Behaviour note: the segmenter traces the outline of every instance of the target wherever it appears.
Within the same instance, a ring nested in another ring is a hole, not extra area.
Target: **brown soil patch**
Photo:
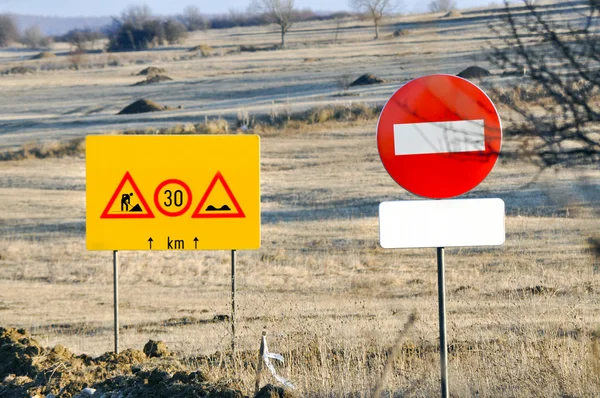
[[[134,84],[131,86],[138,86],[142,85],[153,84],[165,81],[172,81],[173,79],[168,76],[164,75],[148,75],[146,79],[146,80],[141,81]]]
[[[491,75],[491,73],[486,69],[476,66],[471,66],[458,73],[457,76],[467,79],[476,78],[481,78],[486,77]]]
[[[371,74],[364,74],[349,85],[351,86],[370,85],[375,84],[384,83],[386,82],[385,80],[375,76]]]
[[[148,67],[138,73],[137,75],[140,76],[150,76],[167,73],[166,69],[155,67]]]

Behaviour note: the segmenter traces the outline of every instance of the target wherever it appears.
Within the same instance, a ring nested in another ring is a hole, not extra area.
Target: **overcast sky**
[[[119,15],[124,8],[126,4],[147,4],[157,14],[166,15],[179,14],[187,5],[195,5],[204,13],[212,14],[225,13],[230,9],[245,10],[250,0],[222,0],[216,1],[210,0],[148,0],[144,1],[100,0],[0,0],[0,13],[9,12],[22,14],[56,16],[104,16]],[[296,0],[296,7],[301,8],[307,7],[319,11],[335,11],[348,9],[348,0]],[[412,0],[404,0],[403,12],[425,11],[428,1]],[[477,5],[486,5],[493,0],[458,0],[459,8],[471,7]]]

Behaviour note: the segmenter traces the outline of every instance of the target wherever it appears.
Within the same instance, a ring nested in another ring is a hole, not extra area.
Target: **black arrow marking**
[[[194,240],[195,244],[195,249],[197,249],[198,241],[199,241],[197,237],[196,236]]]
[[[150,248],[151,251],[152,248],[152,244],[153,240],[151,236],[148,240]]]

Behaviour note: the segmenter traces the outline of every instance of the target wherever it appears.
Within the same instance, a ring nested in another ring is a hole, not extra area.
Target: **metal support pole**
[[[231,280],[232,308],[231,319],[232,341],[232,351],[235,355],[236,347],[236,305],[235,301],[236,295],[236,281],[235,277],[236,263],[236,250],[231,250]]]
[[[118,252],[116,249],[113,253],[113,274],[114,304],[114,351],[117,355],[119,351],[119,315],[118,308],[119,304],[118,291]]]
[[[441,376],[441,398],[449,398],[448,377],[447,369],[448,365],[447,354],[446,327],[445,291],[444,262],[444,248],[437,248],[438,283],[439,318],[440,338],[440,354]]]

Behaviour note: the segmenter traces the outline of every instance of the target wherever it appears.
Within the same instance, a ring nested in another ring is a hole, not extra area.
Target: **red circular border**
[[[164,215],[171,217],[175,217],[180,216],[187,212],[191,206],[192,202],[192,194],[191,190],[187,184],[180,180],[176,179],[170,179],[162,182],[156,189],[154,195],[154,202],[158,210]],[[165,210],[160,206],[159,195],[162,188],[169,184],[177,184],[184,188],[188,196],[188,202],[184,208],[176,212],[169,212]]]

